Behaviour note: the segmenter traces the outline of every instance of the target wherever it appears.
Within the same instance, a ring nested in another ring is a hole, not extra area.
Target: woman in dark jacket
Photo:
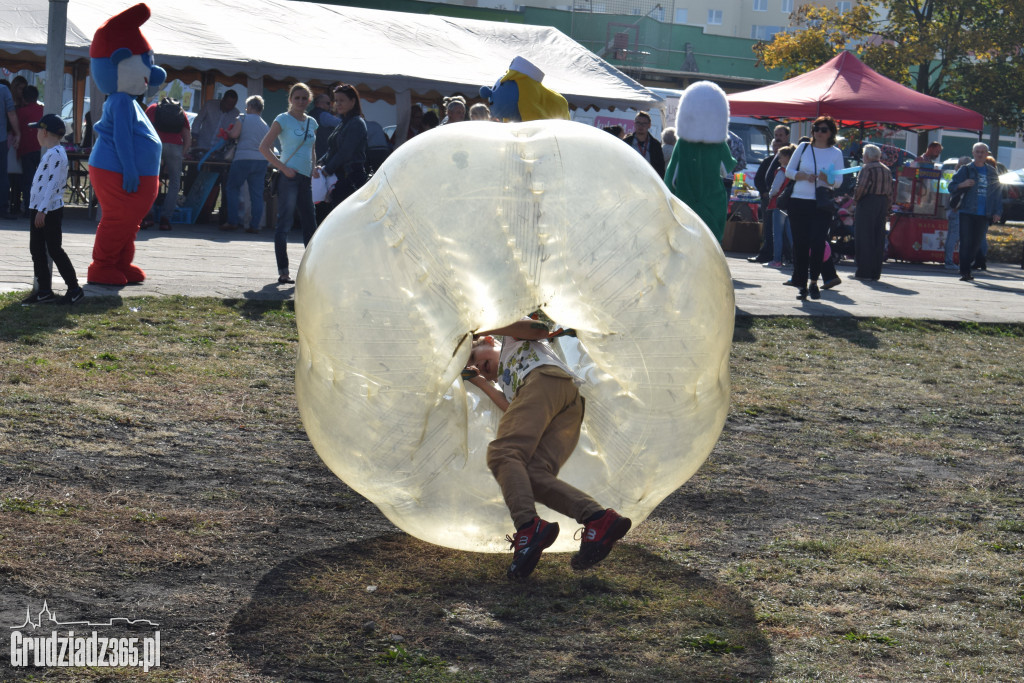
[[[987,163],[989,150],[987,144],[978,142],[972,148],[973,162],[961,168],[955,173],[948,186],[950,197],[956,195],[958,190],[965,190],[959,207],[960,245],[959,265],[962,281],[972,281],[971,268],[990,222],[998,222],[1002,213],[1002,193],[998,177],[998,171]]]
[[[318,163],[322,166],[322,172],[337,177],[337,181],[330,195],[330,201],[333,206],[339,204],[366,182],[367,125],[362,115],[361,104],[358,92],[352,85],[343,84],[336,87],[333,92],[336,114],[342,118],[341,122],[329,137],[327,151]]]

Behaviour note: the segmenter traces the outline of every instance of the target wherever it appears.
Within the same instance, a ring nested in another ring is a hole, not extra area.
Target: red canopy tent
[[[816,69],[779,83],[728,96],[731,115],[794,120],[812,120],[821,115],[831,115],[843,126],[872,126],[887,124],[915,130],[947,129],[982,130],[984,123],[982,115],[970,110],[918,92],[888,79],[867,66],[852,53],[845,51]]]

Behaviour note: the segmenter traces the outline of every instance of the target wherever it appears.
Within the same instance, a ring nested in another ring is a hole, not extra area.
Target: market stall
[[[556,28],[359,8],[321,3],[253,0],[242,5],[232,0],[178,0],[172,3],[149,3],[152,13],[144,32],[154,48],[157,64],[167,69],[169,79],[203,80],[203,100],[213,96],[215,81],[246,84],[250,94],[260,94],[266,89],[285,89],[298,79],[320,88],[342,81],[355,85],[364,100],[392,102],[406,118],[412,101],[432,101],[456,92],[474,96],[481,85],[492,85],[517,55],[535,62],[546,73],[544,84],[562,94],[573,107],[651,109],[663,100]],[[48,0],[0,3],[0,60],[10,69],[44,70],[47,44]],[[76,0],[68,4],[65,49],[66,70],[75,76],[75,121],[81,120],[90,43],[98,25],[131,4],[120,0]],[[103,97],[92,96],[93,117],[98,120]]]
[[[836,119],[840,126],[870,128],[885,125],[916,131],[947,129],[981,131],[984,125],[983,115],[908,88],[877,73],[849,52],[843,52],[816,69],[779,83],[728,96],[731,115],[779,120],[808,121],[827,114]],[[939,172],[928,169],[906,168],[897,179],[897,197],[890,223],[890,256],[910,261],[943,261],[946,220],[939,210]]]
[[[896,197],[889,223],[889,257],[912,262],[934,261],[943,263],[947,225],[947,221],[940,207],[940,187],[941,171],[933,168],[903,168],[896,178]]]
[[[789,121],[812,120],[821,115],[830,115],[842,126],[861,126],[868,128],[886,125],[915,130],[955,129],[980,131],[984,124],[982,115],[965,108],[919,92],[888,79],[866,65],[850,52],[842,52],[817,69],[774,84],[728,96],[731,115]]]

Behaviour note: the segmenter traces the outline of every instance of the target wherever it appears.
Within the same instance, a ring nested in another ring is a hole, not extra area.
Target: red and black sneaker
[[[559,531],[559,524],[546,522],[535,516],[530,524],[518,531],[512,536],[506,536],[514,552],[513,559],[508,569],[507,574],[510,579],[523,579],[530,575],[536,566],[543,550],[551,546],[557,538]]]
[[[596,520],[585,523],[582,535],[580,551],[571,558],[571,566],[575,571],[589,568],[597,564],[607,556],[615,543],[625,535],[631,528],[631,520],[620,515],[613,510],[609,508]]]

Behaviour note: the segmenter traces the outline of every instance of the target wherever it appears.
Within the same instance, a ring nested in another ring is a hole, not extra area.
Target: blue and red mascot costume
[[[94,81],[107,96],[101,119],[94,127],[97,137],[89,159],[89,177],[102,211],[87,278],[90,283],[116,285],[140,282],[145,279],[144,271],[133,264],[136,233],[157,196],[162,143],[136,97],[146,93],[148,88],[165,82],[166,72],[154,64],[154,53],[139,28],[151,15],[147,5],[140,3],[109,19],[97,30],[90,48],[91,74]]]

